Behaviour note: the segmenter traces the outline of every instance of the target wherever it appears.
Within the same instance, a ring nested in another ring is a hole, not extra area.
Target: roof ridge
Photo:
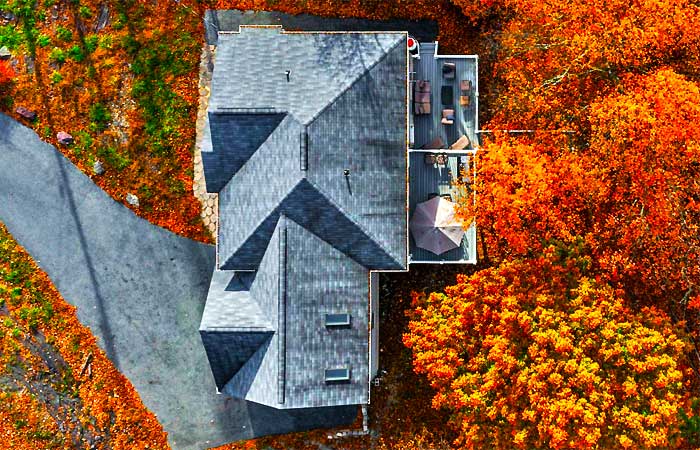
[[[342,96],[350,90],[358,81],[362,79],[375,67],[381,62],[388,57],[388,55],[403,41],[399,40],[388,49],[374,62],[354,79],[344,88],[338,92],[336,96],[334,97],[306,122],[301,125],[305,126],[310,125],[329,108]]]
[[[404,265],[399,261],[386,250],[379,242],[377,238],[363,227],[349,214],[339,205],[322,189],[315,183],[309,179],[305,178],[308,183],[334,207],[365,235],[373,242],[393,261],[400,265]],[[332,244],[324,239],[320,236],[317,236],[323,241],[332,246]],[[352,259],[354,259],[342,251],[340,252]]]

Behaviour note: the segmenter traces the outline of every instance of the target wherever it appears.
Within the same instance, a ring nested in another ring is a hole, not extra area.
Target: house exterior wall
[[[379,272],[370,272],[370,290],[369,288],[370,296],[370,368],[369,377],[370,381],[377,376],[378,369],[379,345]]]

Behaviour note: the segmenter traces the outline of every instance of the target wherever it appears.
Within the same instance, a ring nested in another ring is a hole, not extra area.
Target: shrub
[[[49,36],[44,34],[42,34],[37,37],[37,44],[41,47],[47,47],[51,42],[51,40]]]
[[[51,60],[60,64],[64,63],[66,59],[66,55],[64,51],[58,47],[54,47],[51,52],[50,51],[49,57]]]
[[[22,35],[14,26],[10,25],[6,25],[4,26],[0,26],[0,46],[5,46],[12,50],[18,47],[22,42]]]
[[[94,103],[90,108],[89,113],[89,117],[91,121],[90,128],[94,131],[100,132],[105,130],[108,126],[111,119],[111,115],[108,109],[101,103]]]
[[[56,27],[56,35],[58,39],[64,41],[68,42],[72,41],[73,38],[72,31],[68,29],[61,26]]]
[[[98,46],[99,38],[97,35],[90,35],[85,38],[85,45],[87,53],[91,53],[95,51],[96,50]]]
[[[112,146],[106,146],[104,147],[100,147],[97,151],[97,155],[105,161],[105,162],[119,171],[129,166],[131,162],[128,156],[119,153],[118,149]]]
[[[104,49],[111,49],[113,44],[112,37],[109,35],[104,35],[106,36],[99,37],[99,45],[98,43],[99,48]]]
[[[73,146],[73,150],[75,155],[80,158],[84,152],[88,151],[92,146],[93,142],[93,138],[85,131],[78,131],[75,136],[75,143]]]
[[[14,79],[15,75],[14,69],[12,67],[9,62],[10,61],[0,60],[0,85],[8,84]]]
[[[63,76],[57,71],[53,71],[50,77],[50,79],[53,84],[57,84],[61,82],[63,80]]]
[[[81,62],[83,61],[85,56],[83,51],[79,45],[75,44],[68,50],[68,54],[70,58],[71,58],[77,62]]]
[[[92,12],[88,6],[82,5],[81,5],[79,9],[79,14],[82,18],[87,19],[92,17]]]

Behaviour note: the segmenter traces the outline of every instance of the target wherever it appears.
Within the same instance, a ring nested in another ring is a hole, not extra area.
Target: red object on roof
[[[407,41],[407,43],[409,50],[412,50],[416,48],[417,47],[417,43],[414,38],[410,37],[409,37]]]

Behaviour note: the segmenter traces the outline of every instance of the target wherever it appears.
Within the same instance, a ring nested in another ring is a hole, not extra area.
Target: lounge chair
[[[466,135],[462,135],[460,138],[449,147],[450,149],[459,150],[465,149],[470,145],[470,141],[468,137]]]
[[[422,146],[421,149],[442,149],[444,145],[444,143],[440,136],[436,137],[436,138]]]
[[[454,63],[445,62],[442,67],[442,71],[444,79],[453,79],[455,78],[456,70],[456,64]]]
[[[453,106],[454,99],[454,95],[452,86],[442,86],[441,89],[441,101],[444,106]]]
[[[470,97],[472,90],[472,84],[471,80],[460,80],[460,105],[463,107],[468,107],[470,104]]]
[[[446,125],[450,125],[454,124],[455,114],[454,116],[455,111],[452,109],[443,109],[441,123]]]

